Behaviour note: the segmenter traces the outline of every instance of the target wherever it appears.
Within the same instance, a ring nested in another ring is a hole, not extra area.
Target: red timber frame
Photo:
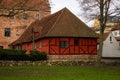
[[[48,38],[49,42],[48,45],[49,43],[49,49],[48,47],[49,51],[48,49],[49,55],[85,55],[83,54],[88,55],[96,55],[97,53],[97,38]],[[62,41],[67,41],[68,43],[68,47],[66,48],[61,48],[60,45],[61,40]],[[74,42],[75,39],[78,39],[78,45],[75,45]]]

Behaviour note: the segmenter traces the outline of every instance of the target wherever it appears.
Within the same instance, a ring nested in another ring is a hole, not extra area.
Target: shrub
[[[35,51],[35,50],[30,51],[30,54],[29,55],[25,54],[26,52],[26,50],[21,50],[7,49],[0,49],[0,60],[13,60],[18,61],[22,60],[23,61],[27,60],[36,61],[43,60],[47,60],[47,54],[44,52]]]
[[[44,52],[40,52],[35,50],[31,50],[30,53],[30,60],[33,61],[43,60],[47,60],[47,54]]]
[[[21,50],[7,49],[0,49],[0,60],[17,60],[15,61],[20,60],[26,60],[27,59],[26,56],[28,55],[25,54],[26,50]]]

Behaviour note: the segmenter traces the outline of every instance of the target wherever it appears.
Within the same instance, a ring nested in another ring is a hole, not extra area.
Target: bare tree
[[[106,27],[106,23],[108,18],[108,16],[112,15],[113,16],[120,15],[120,5],[119,7],[120,3],[120,0],[77,0],[80,4],[81,9],[83,10],[84,16],[85,17],[90,20],[95,18],[96,14],[98,17],[98,19],[100,24],[100,28],[99,43],[99,47],[97,60],[99,66],[100,65],[102,54],[103,45],[103,41],[104,31]]]
[[[35,10],[33,9],[41,11],[46,11],[46,13],[48,9],[47,10],[45,6],[46,4],[44,0],[39,1],[41,0],[37,1],[39,2],[34,4],[29,2],[31,1],[29,0],[9,0],[9,2],[6,0],[0,0],[0,17],[3,16],[3,17],[7,17],[16,15],[20,13],[24,13],[22,12],[29,10],[27,11],[31,10]],[[38,6],[40,7],[35,9],[35,7],[36,7]],[[34,2],[36,1],[38,0],[34,0]],[[7,13],[4,12],[5,10],[6,12]],[[48,8],[50,7],[46,7]]]

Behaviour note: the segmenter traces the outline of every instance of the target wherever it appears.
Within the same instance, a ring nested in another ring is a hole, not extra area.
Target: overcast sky
[[[76,0],[48,0],[52,3],[51,8],[52,6],[51,11],[53,13],[54,13],[60,10],[65,7],[66,7],[78,17],[84,22],[86,21],[83,21],[83,17],[77,15],[81,14],[79,13],[81,12],[79,4]],[[93,24],[93,22],[85,23],[89,26],[92,26]]]

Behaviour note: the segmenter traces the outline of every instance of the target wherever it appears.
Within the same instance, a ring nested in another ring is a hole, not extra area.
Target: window
[[[3,49],[3,46],[0,46],[0,49]]]
[[[26,44],[26,51],[28,48],[28,44]]]
[[[12,11],[10,11],[9,16],[10,19],[14,19],[14,12]]]
[[[28,19],[28,14],[26,13],[23,14],[23,19],[26,20]]]
[[[120,41],[119,44],[119,48],[118,48],[120,51]]]
[[[40,14],[36,14],[35,17],[35,19],[39,20],[40,18]]]
[[[37,48],[37,46],[35,42],[34,44],[34,48]]]
[[[77,46],[79,45],[79,39],[77,38],[75,39],[74,40],[74,45]]]
[[[60,41],[60,48],[68,48],[68,42],[66,41]]]
[[[16,34],[16,36],[20,36],[20,34]]]
[[[6,28],[5,27],[4,32],[5,37],[10,37],[10,32],[11,34],[10,28]]]
[[[112,37],[110,35],[110,42],[112,42]]]
[[[115,36],[117,36],[117,32],[114,32]]]
[[[40,48],[42,48],[42,42],[40,42]]]

